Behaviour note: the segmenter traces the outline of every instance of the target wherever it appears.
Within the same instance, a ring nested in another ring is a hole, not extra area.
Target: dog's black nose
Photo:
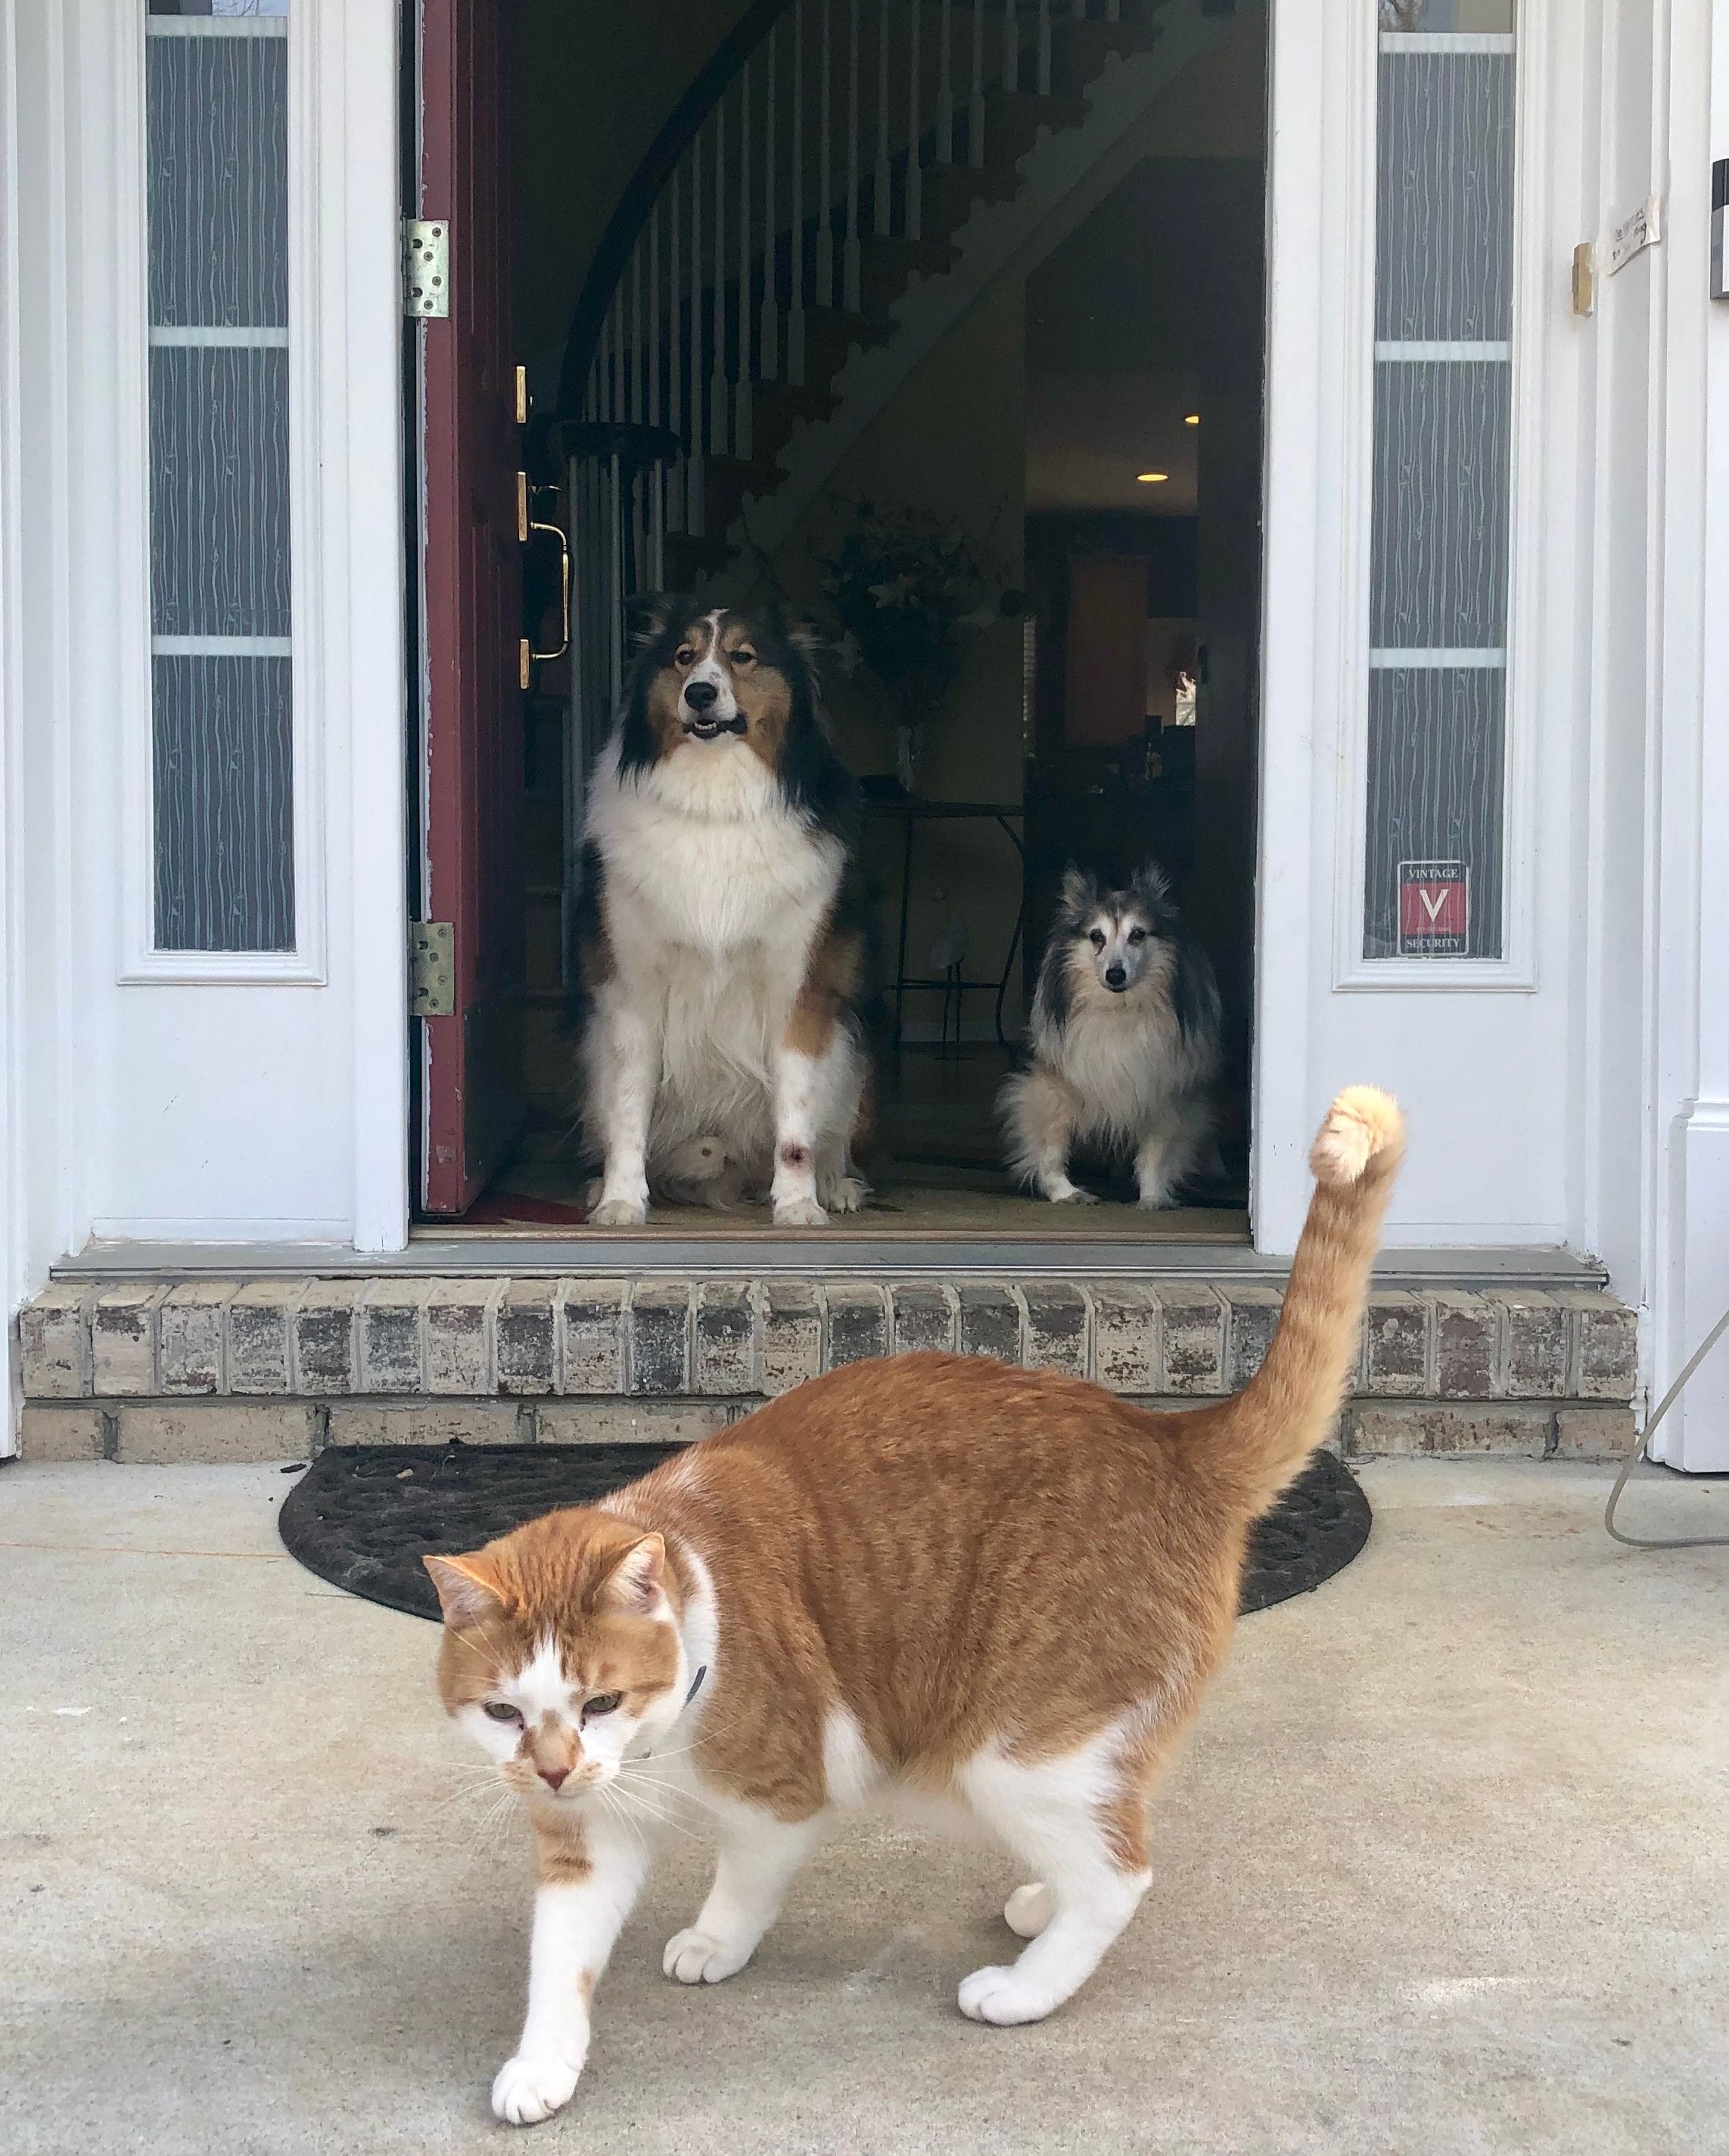
[[[717,701],[718,691],[716,683],[705,680],[694,680],[687,683],[684,690],[684,700],[692,710],[699,713],[706,711]]]
[[[1106,984],[1114,990],[1120,990],[1125,986],[1127,978],[1126,971],[1123,965],[1117,963],[1107,968],[1104,976]]]

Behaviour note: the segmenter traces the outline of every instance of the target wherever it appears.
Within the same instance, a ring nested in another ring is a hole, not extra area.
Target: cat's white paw
[[[605,1229],[641,1226],[646,1223],[646,1206],[644,1202],[615,1199],[605,1201],[595,1206],[589,1214],[589,1226]]]
[[[728,1945],[692,1926],[674,1935],[666,1945],[663,1957],[663,1974],[685,1984],[718,1984],[738,1972],[749,1959],[752,1948]]]
[[[996,2025],[1022,2025],[1046,2019],[1058,2002],[1044,1989],[1027,1985],[1011,1967],[987,1967],[976,1970],[962,1981],[957,1995],[960,2011],[972,2020]]]
[[[494,2079],[491,2098],[492,2112],[500,2122],[517,2125],[534,2124],[547,2118],[567,2104],[574,2091],[583,2066],[580,2061],[574,2064],[559,2054],[550,2052],[522,2052],[508,2060]]]
[[[773,1222],[776,1227],[818,1228],[828,1224],[828,1214],[813,1197],[774,1201],[773,1208]]]
[[[1032,1882],[1017,1887],[1005,1903],[1004,1919],[1011,1929],[1022,1938],[1030,1939],[1037,1936],[1049,1923],[1054,1912],[1054,1899],[1049,1889],[1041,1883]]]
[[[860,1178],[850,1174],[824,1180],[821,1187],[821,1203],[832,1211],[846,1214],[863,1210],[869,1192],[869,1186]]]

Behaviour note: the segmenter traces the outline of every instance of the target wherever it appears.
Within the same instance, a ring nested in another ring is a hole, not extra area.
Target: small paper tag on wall
[[[1404,957],[1466,957],[1469,946],[1469,873],[1462,860],[1404,860],[1398,864],[1398,954]]]

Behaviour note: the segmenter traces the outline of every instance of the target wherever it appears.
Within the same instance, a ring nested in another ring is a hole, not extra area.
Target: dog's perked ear
[[[1151,925],[1163,931],[1169,917],[1174,914],[1167,879],[1157,862],[1150,856],[1137,867],[1129,884],[1129,896],[1132,902],[1146,914]]]
[[[1098,882],[1094,875],[1072,863],[1065,870],[1061,892],[1061,906],[1064,914],[1075,918],[1096,910],[1099,897]]]
[[[634,593],[625,603],[626,627],[630,641],[638,650],[647,649],[672,628],[692,619],[698,610],[692,595],[680,592]]]

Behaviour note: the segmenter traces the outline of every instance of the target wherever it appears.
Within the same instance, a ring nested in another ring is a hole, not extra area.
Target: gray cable
[[[1632,1548],[1678,1549],[1729,1546],[1729,1536],[1679,1538],[1647,1538],[1624,1533],[1613,1524],[1618,1501],[1635,1464],[1645,1452],[1649,1440],[1692,1374],[1729,1326],[1729,1310],[1726,1310],[1685,1364],[1649,1419],[1623,1464],[1608,1501],[1603,1523],[1607,1532],[1618,1542]]]

